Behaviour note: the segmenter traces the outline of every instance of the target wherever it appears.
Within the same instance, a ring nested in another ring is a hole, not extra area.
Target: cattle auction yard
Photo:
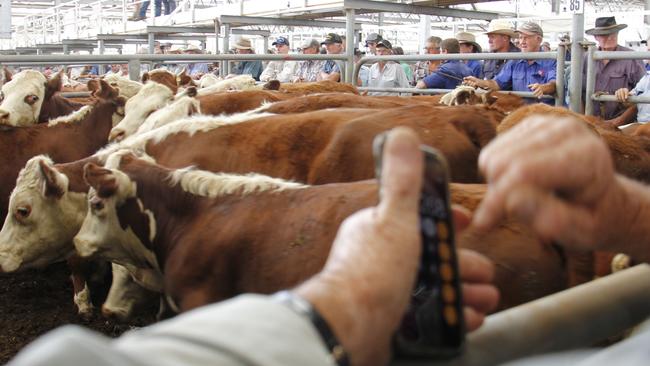
[[[477,161],[484,147],[531,116],[578,119],[608,146],[616,172],[635,181],[650,183],[650,75],[650,0],[616,1],[576,0],[293,0],[0,0],[0,140],[0,216],[0,362],[6,363],[33,340],[57,327],[75,323],[114,338],[197,308],[248,293],[272,294],[299,284],[322,270],[341,222],[354,213],[379,202],[372,143],[376,136],[401,125],[413,130],[423,144],[434,147],[445,156],[449,169],[451,201],[474,213],[490,189]],[[567,243],[545,238],[516,217],[507,216],[487,233],[471,226],[456,236],[456,247],[477,251],[495,263],[494,283],[501,297],[482,327],[467,334],[463,354],[450,360],[391,361],[395,365],[496,365],[565,350],[603,350],[624,343],[631,333],[648,327],[650,316],[650,268],[628,251],[566,249]]]

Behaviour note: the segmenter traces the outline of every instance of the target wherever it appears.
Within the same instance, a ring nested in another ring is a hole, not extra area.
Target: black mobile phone
[[[419,148],[424,152],[424,174],[419,206],[420,228],[423,249],[419,269],[410,304],[394,337],[393,345],[395,358],[432,358],[441,359],[454,357],[462,352],[465,339],[465,330],[457,256],[455,246],[455,236],[453,218],[450,202],[448,168],[444,156],[433,148],[423,145]],[[375,172],[378,180],[381,176],[381,158],[386,135],[380,135],[374,140],[373,149],[375,160]]]

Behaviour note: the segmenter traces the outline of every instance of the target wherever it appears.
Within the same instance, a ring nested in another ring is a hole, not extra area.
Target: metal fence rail
[[[419,55],[369,56],[361,58],[355,65],[353,76],[352,80],[358,80],[360,69],[363,64],[381,61],[421,61],[444,60],[519,60],[523,59],[528,60],[556,60],[557,64],[556,71],[556,95],[544,95],[541,99],[555,99],[555,105],[560,106],[564,105],[564,89],[565,79],[564,74],[566,49],[562,43],[556,52],[508,53],[482,53]],[[359,90],[407,93],[433,94],[448,93],[449,89],[428,89],[406,88],[375,88],[363,87]],[[514,94],[527,98],[536,98],[532,92],[511,92]]]

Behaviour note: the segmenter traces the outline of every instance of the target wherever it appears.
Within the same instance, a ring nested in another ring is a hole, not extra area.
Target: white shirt
[[[650,74],[646,72],[646,75],[637,83],[635,87],[630,94],[636,96],[650,96]],[[650,104],[644,103],[637,103],[637,122],[644,123],[650,122]]]
[[[277,80],[281,82],[290,82],[294,74],[298,64],[298,62],[294,61],[270,61],[260,76],[260,81],[266,82],[272,80]]]
[[[370,87],[398,88],[409,88],[410,86],[405,73],[402,67],[399,63],[391,62],[387,62],[384,66],[383,70],[379,70],[379,63],[376,63],[371,66],[368,75],[368,79],[367,86]],[[369,92],[368,95],[399,95],[399,93],[387,92]]]

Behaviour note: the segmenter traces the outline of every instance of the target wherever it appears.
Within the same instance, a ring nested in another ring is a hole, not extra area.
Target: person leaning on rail
[[[320,72],[325,62],[324,60],[303,60],[298,62],[298,65],[292,81],[295,82],[314,82],[319,80]],[[299,52],[306,55],[314,55],[319,54],[320,46],[319,42],[314,39],[306,39],[299,47]]]
[[[503,67],[495,78],[491,80],[482,80],[472,76],[465,78],[465,84],[475,87],[494,90],[532,91],[534,95],[538,98],[545,94],[554,94],[556,90],[555,80],[556,78],[556,60],[510,60]],[[520,44],[523,52],[539,52],[543,37],[543,30],[537,23],[531,22],[526,22],[518,29]],[[552,103],[554,100],[548,100],[547,103]]]
[[[268,64],[260,76],[260,81],[266,82],[274,79],[283,82],[290,82],[294,74],[297,65],[297,61],[273,60],[268,63]],[[289,41],[286,37],[280,36],[272,44],[275,48],[276,54],[285,55],[289,55],[290,47]]]
[[[343,67],[341,62],[336,60],[326,60],[321,70],[320,69],[319,79],[322,80],[341,81],[341,71]],[[321,46],[324,44],[328,54],[340,54],[344,52],[343,45],[343,40],[340,35],[333,33],[328,33],[324,41],[321,42]]]
[[[486,34],[488,37],[490,52],[495,53],[520,52],[519,48],[516,47],[512,41],[517,35],[512,25],[509,21],[496,19],[490,22]],[[485,60],[483,67],[483,78],[488,79],[493,79],[498,74],[502,67],[506,64],[507,60]]]
[[[415,65],[413,84],[414,85],[437,69],[442,62],[439,60],[433,60],[429,61],[418,61]],[[426,41],[424,49],[424,54],[432,55],[441,54],[441,48],[442,38],[435,36],[430,36]]]
[[[613,94],[618,90],[622,88],[632,89],[641,79],[646,73],[645,69],[641,60],[597,60],[595,63],[595,85],[594,92],[598,93],[601,92],[609,94]],[[596,19],[594,28],[587,30],[585,33],[593,36],[598,44],[598,51],[632,51],[632,49],[618,45],[618,32],[628,26],[625,24],[617,24],[614,16],[610,17],[601,17]],[[593,115],[599,115],[606,120],[612,119],[620,115],[624,110],[624,106],[616,102],[605,102],[603,109],[597,102],[594,105]],[[585,55],[583,61],[583,96],[586,90],[587,60],[588,55]]]
[[[240,75],[247,74],[251,75],[254,79],[258,81],[263,69],[263,63],[259,60],[252,60],[248,61],[239,61],[233,69],[232,74]],[[236,51],[236,54],[253,54],[255,53],[253,49],[251,40],[245,37],[241,37],[235,44],[234,47]]]
[[[460,47],[460,54],[471,53],[482,53],[482,49],[480,45],[476,42],[475,37],[472,33],[466,32],[460,32],[456,34],[456,39],[458,40]],[[462,62],[464,62],[472,72],[472,75],[482,80],[483,76],[483,63],[479,60],[467,60]]]
[[[445,60],[438,69],[417,83],[415,87],[419,89],[433,88],[438,89],[453,89],[457,86],[467,77],[473,74],[465,63],[458,60]],[[442,41],[441,46],[441,54],[458,54],[460,51],[459,41],[454,38],[450,38]]]
[[[399,63],[391,61],[378,61],[370,67],[368,74],[367,85],[369,87],[394,88],[407,88],[410,86],[405,73],[402,67]],[[392,55],[392,44],[387,40],[382,40],[377,42],[376,47],[377,56],[385,56]],[[367,94],[370,95],[378,96],[385,95],[398,95],[401,93],[389,92],[374,92],[372,91]]]

